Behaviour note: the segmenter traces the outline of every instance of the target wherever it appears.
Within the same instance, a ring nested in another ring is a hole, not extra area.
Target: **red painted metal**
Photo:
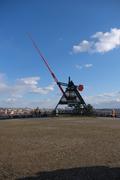
[[[30,39],[31,40],[34,47],[37,51],[40,57],[41,57],[49,71],[54,80],[63,94],[66,98],[66,95],[63,89],[59,83],[57,78],[51,69],[48,63],[47,62],[47,61],[42,54],[40,50],[37,46],[37,45],[30,34],[28,32],[28,35]]]
[[[83,85],[79,85],[78,88],[79,91],[83,91],[84,87]]]

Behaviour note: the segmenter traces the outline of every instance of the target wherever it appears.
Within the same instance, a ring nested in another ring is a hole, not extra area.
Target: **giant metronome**
[[[37,46],[35,42],[29,33],[28,35],[32,42],[39,55],[42,59],[49,71],[54,80],[62,93],[62,96],[59,101],[55,108],[55,110],[57,109],[59,105],[67,105],[68,107],[72,107],[74,109],[79,109],[77,108],[84,110],[86,106],[85,102],[82,97],[79,91],[82,91],[83,89],[83,85],[75,85],[71,79],[70,80],[70,76],[68,82],[68,83],[59,82],[57,78],[51,69],[48,63],[42,54],[40,50]],[[64,91],[63,86],[67,87],[66,88]]]
[[[86,105],[85,101],[84,100],[79,92],[80,91],[84,90],[83,89],[83,85],[78,85],[80,86],[75,85],[71,79],[70,78],[69,76],[68,83],[66,83],[58,82],[58,84],[62,85],[60,86],[65,86],[66,88],[63,95],[62,96],[59,101],[55,108],[56,109],[57,109],[59,105],[67,105],[68,107],[72,107],[75,109],[73,110],[80,108],[80,109],[84,109]]]

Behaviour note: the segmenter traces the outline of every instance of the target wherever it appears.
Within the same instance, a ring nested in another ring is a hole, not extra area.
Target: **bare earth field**
[[[79,117],[63,118],[58,117],[58,118],[29,119],[12,120],[8,120],[0,121],[0,180],[8,179],[11,180],[31,180],[29,179],[36,180],[38,179],[43,180],[108,180],[120,180],[120,119],[100,118],[91,118]]]

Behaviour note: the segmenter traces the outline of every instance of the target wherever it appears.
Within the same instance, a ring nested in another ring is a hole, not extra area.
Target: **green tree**
[[[88,115],[92,115],[93,113],[93,106],[91,104],[87,104],[89,105],[86,105],[86,114]]]

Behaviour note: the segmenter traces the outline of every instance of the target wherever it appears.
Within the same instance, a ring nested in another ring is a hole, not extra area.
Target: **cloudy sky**
[[[64,82],[68,82],[68,75],[77,84],[84,84],[84,90],[81,94],[87,103],[91,103],[94,107],[101,108],[116,108],[120,107],[120,83],[119,79],[120,75],[120,1],[118,0],[47,0],[0,0],[0,107],[50,107],[55,107],[61,95],[59,90],[42,61],[41,61],[30,40],[27,35],[27,31],[31,33],[38,46],[48,61],[52,69],[60,81]]]

